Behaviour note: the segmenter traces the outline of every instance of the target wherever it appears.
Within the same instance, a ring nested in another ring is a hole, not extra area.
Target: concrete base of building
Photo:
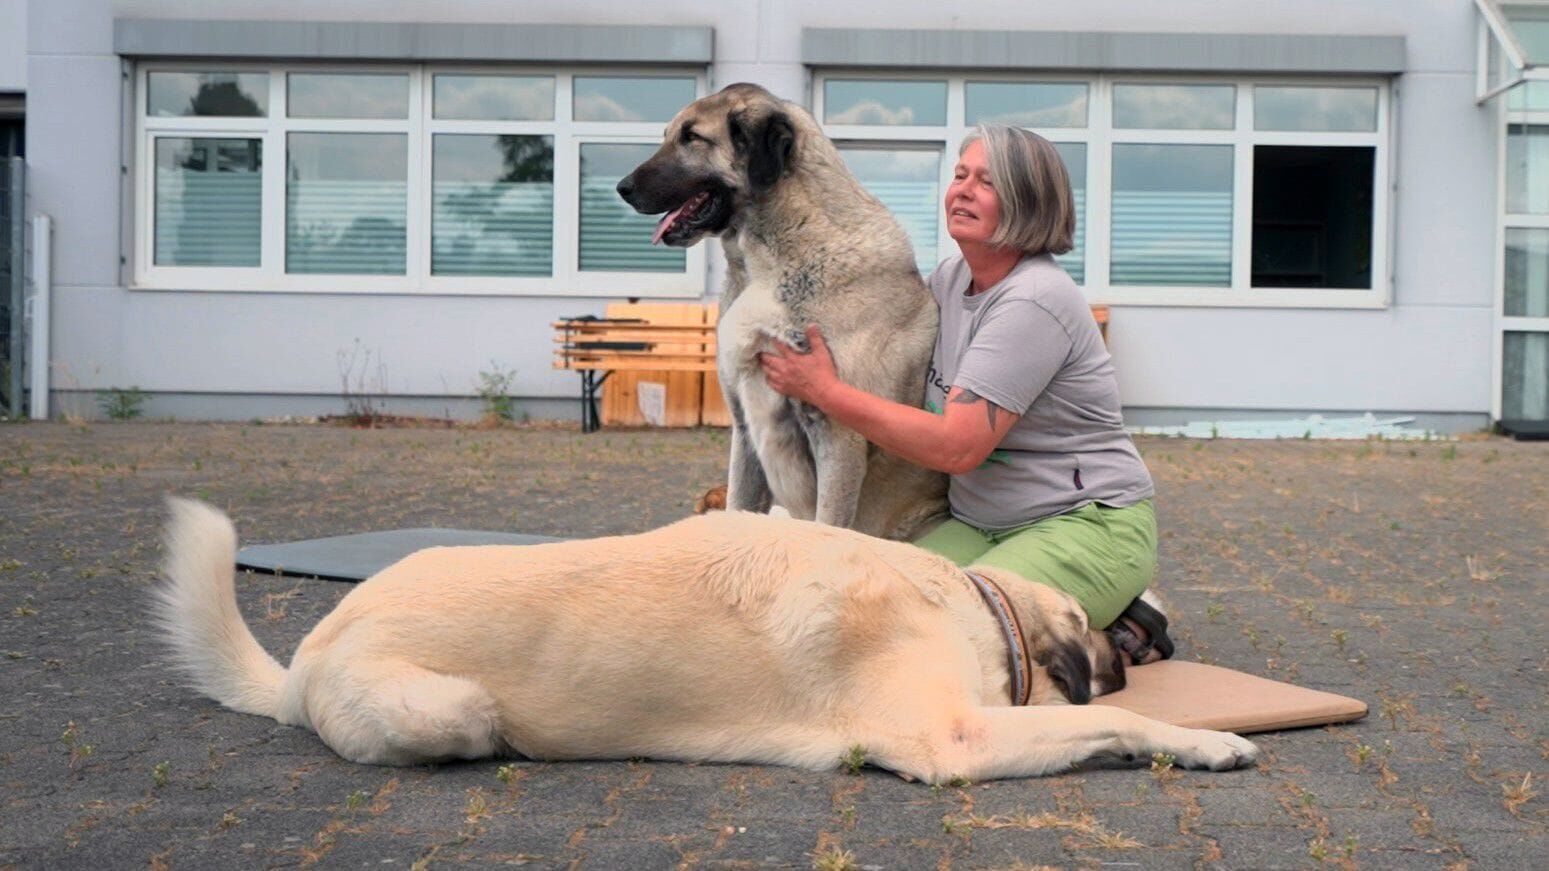
[[[140,418],[154,420],[245,421],[301,420],[350,414],[352,403],[337,395],[181,393],[146,392],[139,406]],[[1414,418],[1407,426],[1452,435],[1488,430],[1490,423],[1488,412],[1418,412],[1402,410],[1351,409],[1249,409],[1125,407],[1125,422],[1132,426],[1175,426],[1197,421],[1272,421],[1300,419],[1316,413],[1328,418],[1359,416],[1369,411],[1380,419],[1399,417]],[[484,417],[484,405],[478,397],[392,396],[371,400],[371,407],[381,414],[472,422]],[[580,421],[579,399],[572,397],[513,397],[513,417],[518,422],[534,420]],[[52,395],[54,416],[93,420],[108,417],[100,402],[107,394],[94,391],[55,391]]]

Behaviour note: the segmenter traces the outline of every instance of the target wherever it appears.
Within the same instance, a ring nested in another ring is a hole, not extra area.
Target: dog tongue
[[[652,245],[659,244],[664,235],[668,232],[675,221],[690,204],[694,201],[691,199],[665,215],[661,218],[654,232],[652,239]]]

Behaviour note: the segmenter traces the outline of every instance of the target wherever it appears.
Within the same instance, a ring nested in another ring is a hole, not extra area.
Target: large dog
[[[842,378],[854,386],[901,403],[920,406],[939,321],[935,303],[921,280],[907,234],[881,203],[861,186],[810,113],[754,84],[734,84],[685,108],[671,121],[660,149],[619,183],[618,193],[640,213],[663,213],[654,240],[686,248],[708,235],[721,236],[729,264],[718,334],[718,374],[733,419],[727,508],[765,512],[773,500],[797,517],[895,539],[906,539],[945,515],[945,478],[875,448],[855,431],[832,423],[816,409],[778,394],[765,381],[756,356],[775,338],[802,347],[806,323],[819,323]]]
[[[917,548],[809,522],[727,511],[700,516],[646,534],[530,546],[432,548],[415,553],[356,587],[301,642],[287,670],[261,649],[239,614],[234,589],[235,529],[223,514],[198,502],[174,500],[157,611],[175,654],[197,688],[230,708],[313,729],[339,755],[361,763],[408,764],[515,752],[542,759],[655,757],[831,768],[857,747],[876,765],[933,783],[1045,774],[1094,757],[1143,757],[1166,752],[1185,765],[1224,770],[1254,760],[1256,748],[1236,735],[1175,727],[1108,706],[1010,706],[1013,670],[1000,624],[961,570]],[[1033,671],[1033,700],[1058,700],[1050,674],[1075,691],[1087,657],[1085,616],[1073,599],[1044,585],[985,569],[1003,591],[1032,655],[1050,669]]]

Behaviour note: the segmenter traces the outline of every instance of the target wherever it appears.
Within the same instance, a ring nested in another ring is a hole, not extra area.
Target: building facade
[[[1055,141],[1071,173],[1081,211],[1078,248],[1061,260],[1092,301],[1111,305],[1110,339],[1129,420],[1156,424],[1193,418],[1375,412],[1417,415],[1425,427],[1474,430],[1510,412],[1549,417],[1539,334],[1506,317],[1502,283],[1510,278],[1503,240],[1504,100],[1479,101],[1481,18],[1473,0],[1218,2],[982,2],[970,13],[923,0],[834,4],[805,0],[677,0],[642,7],[605,2],[438,2],[58,0],[26,6],[26,147],[31,208],[54,218],[51,376],[55,411],[90,408],[97,390],[135,387],[149,394],[147,415],[231,419],[337,412],[351,387],[386,394],[390,412],[471,415],[480,372],[512,372],[519,409],[538,417],[574,417],[577,375],[551,370],[551,321],[626,299],[714,299],[724,271],[714,242],[686,251],[651,247],[652,219],[630,214],[611,187],[654,147],[675,109],[730,82],[754,81],[814,111],[859,176],[907,225],[923,270],[954,249],[937,215],[959,141],[981,119],[1024,125]],[[1525,290],[1528,307],[1544,305],[1544,288]]]

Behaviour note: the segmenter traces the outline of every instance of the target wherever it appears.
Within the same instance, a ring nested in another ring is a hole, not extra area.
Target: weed
[[[170,773],[170,761],[162,761],[155,765],[152,772],[153,781],[154,785],[158,788],[165,786],[169,779]]]
[[[73,720],[68,722],[58,741],[69,751],[69,768],[74,771],[78,764],[93,755],[95,749],[92,745],[81,742],[78,728]]]
[[[112,420],[123,421],[132,420],[141,416],[148,395],[132,385],[128,388],[111,388],[96,391],[96,402],[102,413]]]
[[[358,337],[350,350],[341,349],[335,355],[341,382],[341,394],[345,404],[345,418],[351,426],[371,428],[384,416],[383,401],[387,388],[385,363],[371,349],[364,349]],[[374,372],[372,365],[372,358],[375,354],[377,358]]]
[[[1150,769],[1153,774],[1159,778],[1171,772],[1176,762],[1176,755],[1159,752],[1153,754]]]
[[[1527,772],[1520,784],[1515,785],[1507,784],[1502,784],[1503,798],[1503,803],[1507,810],[1514,816],[1520,816],[1519,811],[1522,806],[1538,795],[1532,786],[1532,772]]]
[[[514,418],[514,404],[511,392],[515,381],[516,369],[506,370],[491,360],[491,370],[479,371],[476,391],[482,403],[482,412],[485,419],[500,422],[511,422]]]
[[[858,775],[867,762],[867,749],[861,745],[853,745],[845,754],[840,757],[840,764],[848,774]]]
[[[219,828],[223,830],[229,829],[241,823],[243,821],[231,811],[226,811],[219,824]]]
[[[347,811],[354,811],[365,805],[368,796],[366,790],[357,790],[348,795],[345,803]]]
[[[821,852],[814,854],[812,866],[815,871],[858,871],[859,867],[852,852],[837,846],[830,846]]]
[[[1214,623],[1221,617],[1224,612],[1224,606],[1218,603],[1208,603],[1206,610],[1206,614],[1209,622]]]
[[[498,781],[508,786],[512,783],[515,778],[516,767],[512,764],[507,764],[499,767],[496,771],[495,776]]]
[[[1344,629],[1336,629],[1331,632],[1331,637],[1337,647],[1340,651],[1344,650],[1348,637],[1348,632]]]
[[[473,824],[489,814],[488,802],[482,788],[474,788],[468,791],[469,797],[465,809],[465,818],[468,823]]]
[[[1348,752],[1356,768],[1358,769],[1363,767],[1374,751],[1374,749],[1369,745],[1363,743],[1356,745]]]

